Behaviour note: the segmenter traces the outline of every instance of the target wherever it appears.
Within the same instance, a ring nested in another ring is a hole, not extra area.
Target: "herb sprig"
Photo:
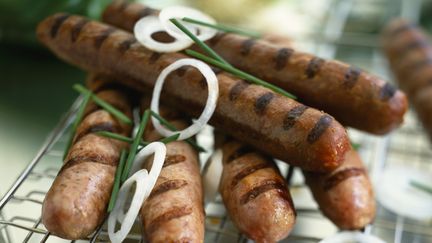
[[[408,183],[413,187],[428,193],[432,195],[432,187],[426,185],[415,180],[412,180]]]
[[[127,153],[126,150],[122,150],[120,157],[119,163],[116,171],[113,188],[110,199],[107,212],[111,212],[112,211],[115,205],[116,199],[117,201],[117,196],[120,188],[121,180],[121,175],[123,171],[125,162],[126,160]]]

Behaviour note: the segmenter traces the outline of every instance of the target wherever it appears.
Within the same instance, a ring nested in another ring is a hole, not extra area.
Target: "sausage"
[[[153,243],[162,242],[204,242],[205,217],[203,203],[203,191],[200,172],[198,153],[191,145],[184,141],[176,141],[166,144],[167,152],[167,156],[160,174],[154,187],[149,197],[144,203],[140,212],[141,221],[143,222],[145,237],[148,241]],[[183,129],[188,126],[188,121],[179,113],[171,110],[166,107],[161,106],[160,113],[164,118],[168,120],[179,129]],[[144,138],[148,141],[153,141],[161,138],[150,124],[145,133]]]
[[[403,89],[406,91],[409,96],[413,96],[418,91],[432,84],[432,46],[429,42],[427,36],[418,28],[414,25],[403,19],[395,19],[389,23],[387,27],[383,31],[382,40],[384,50],[389,60],[392,69],[395,73],[398,81]]]
[[[287,184],[274,163],[270,158],[239,142],[233,140],[225,142],[222,146],[223,156],[223,170],[220,182],[220,186],[219,190],[228,213],[230,217],[239,230],[249,238],[257,242],[276,242],[287,237],[293,227],[295,222],[296,214],[289,190]]]
[[[318,204],[320,209],[324,215],[332,221],[335,225],[344,230],[358,230],[363,228],[368,224],[372,222],[375,216],[376,209],[374,195],[371,183],[360,157],[356,151],[353,149],[346,153],[343,165],[333,172],[329,173],[316,173],[302,171],[305,177],[306,183],[310,188],[314,198]]]
[[[374,134],[385,134],[398,127],[403,121],[403,117],[407,109],[407,102],[405,94],[383,80],[356,67],[338,61],[322,59],[318,57],[289,48],[270,44],[266,41],[252,39],[234,34],[221,33],[207,42],[213,49],[230,63],[239,68],[295,94],[305,104],[325,111],[332,115],[343,124]],[[136,21],[145,16],[158,13],[158,11],[136,3],[132,4],[116,2],[108,6],[103,15],[103,21],[122,28],[131,31]],[[202,51],[196,44],[192,49]]]
[[[247,83],[223,72],[216,71],[219,83],[219,98],[215,112],[211,120],[211,124],[242,141],[252,145],[275,157],[307,170],[322,171],[330,171],[339,166],[349,145],[349,141],[345,129],[331,116],[325,113],[303,105],[293,100],[275,93],[263,87]],[[141,90],[151,90],[157,77],[164,68],[175,61],[187,57],[179,53],[168,53],[162,54],[150,51],[138,43],[131,34],[101,23],[90,21],[83,25],[85,18],[63,14],[57,14],[46,19],[39,24],[37,31],[38,38],[62,59],[83,69],[112,76],[119,81]],[[192,116],[200,114],[207,99],[207,89],[201,74],[193,68],[183,68],[170,75],[164,85],[162,100],[171,107],[179,109]]]
[[[100,225],[105,217],[112,190],[116,168],[122,150],[128,145],[119,141],[93,134],[98,131],[108,131],[128,136],[131,130],[130,126],[120,122],[106,111],[91,102],[87,107],[84,119],[79,125],[75,134],[73,144],[66,158],[62,167],[45,197],[42,208],[42,221],[49,232],[62,238],[69,239],[80,239],[88,236]],[[127,115],[131,116],[131,109],[127,96],[115,90],[102,90],[96,94],[102,99],[121,110]]]
[[[389,23],[383,31],[382,37],[383,47],[388,58],[391,68],[395,74],[397,79],[401,86],[407,93],[413,104],[418,115],[432,142],[432,118],[430,114],[432,114],[432,62],[432,46],[424,32],[413,24],[403,19],[395,19]]]

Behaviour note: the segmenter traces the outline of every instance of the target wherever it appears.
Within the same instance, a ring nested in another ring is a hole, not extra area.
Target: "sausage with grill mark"
[[[294,225],[296,214],[286,182],[271,159],[251,148],[237,141],[232,140],[223,143],[222,147],[223,153],[223,170],[219,189],[224,203],[230,216],[237,228],[249,238],[257,242],[276,242],[288,236]]]
[[[121,150],[126,148],[127,144],[120,141],[99,136],[93,133],[100,131],[108,131],[123,135],[129,136],[131,128],[114,117],[93,103],[89,103],[86,109],[85,116],[77,129],[73,144],[67,156],[61,169],[44,199],[42,210],[42,222],[50,233],[66,239],[80,239],[88,236],[101,224],[106,215],[106,210],[110,199],[115,173]],[[100,90],[96,95],[122,111],[131,118],[131,105],[125,94],[115,90]]]
[[[268,89],[239,80],[223,72],[217,74],[219,84],[219,97],[216,109],[210,123],[242,141],[250,144],[277,158],[281,159],[307,170],[320,171],[330,171],[339,166],[349,143],[345,129],[334,119],[328,115],[312,108],[307,108],[300,114],[293,115],[292,109],[297,109],[301,104],[293,100],[274,93]],[[82,28],[75,42],[70,39],[71,32],[83,18],[76,16],[71,16],[66,19],[63,18],[64,14],[57,14],[46,19],[39,24],[37,32],[39,39],[61,58],[86,70],[110,75],[124,83],[141,90],[151,90],[157,77],[164,68],[175,61],[187,56],[177,53],[156,54],[137,43],[131,41],[133,37],[128,33],[107,25],[91,21]],[[193,116],[201,113],[207,98],[206,87],[202,85],[202,75],[196,70],[192,68],[186,68],[184,72],[176,72],[170,75],[164,85],[162,100],[172,107],[179,109]],[[287,118],[293,124],[291,127],[283,126]],[[58,28],[55,36],[50,35],[54,27]],[[128,43],[128,49],[124,48],[124,43]],[[102,35],[105,40],[99,44]],[[61,25],[57,27],[59,20]]]
[[[308,172],[303,172],[307,184],[310,188],[315,199],[322,213],[341,229],[350,230],[358,230],[364,228],[367,224],[371,223],[375,216],[375,201],[371,183],[358,153],[354,150],[347,152],[342,166],[330,173],[324,173],[324,174]]]
[[[338,61],[326,60],[289,48],[270,44],[266,41],[256,40],[234,34],[221,33],[207,42],[215,51],[232,64],[241,69],[287,90],[298,96],[301,101],[308,105],[325,111],[332,115],[343,124],[375,134],[385,134],[398,127],[403,121],[403,117],[407,109],[407,101],[404,93],[379,78],[360,69]],[[158,11],[140,4],[114,3],[106,8],[103,15],[103,21],[132,32],[135,22],[145,16],[158,13]],[[202,51],[196,44],[193,48],[198,51]]]

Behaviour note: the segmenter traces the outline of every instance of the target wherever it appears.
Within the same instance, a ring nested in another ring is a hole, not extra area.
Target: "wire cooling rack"
[[[45,195],[61,166],[61,159],[67,139],[67,133],[81,99],[78,99],[48,137],[35,157],[0,201],[0,242],[109,242],[106,231],[106,225],[102,225],[90,238],[77,241],[66,241],[51,235],[46,230],[41,222],[41,205]],[[345,61],[363,68],[391,80],[385,60],[379,50],[377,30],[371,31],[364,27],[371,21],[361,17],[364,10],[375,10],[389,17],[401,15],[415,22],[419,19],[422,4],[422,0],[325,0],[328,7],[320,31],[301,41],[309,50],[324,58],[333,58]],[[432,149],[413,113],[409,111],[403,126],[392,134],[382,137],[371,136],[354,130],[348,130],[353,141],[361,145],[359,152],[366,163],[372,180],[376,180],[384,167],[390,164],[404,164],[432,171]],[[294,170],[290,188],[298,214],[297,223],[291,234],[284,242],[316,242],[337,232],[337,228],[321,215],[308,190],[304,185],[300,173]],[[376,221],[364,229],[364,233],[375,235],[388,242],[401,243],[409,242],[422,243],[432,243],[432,222],[420,222],[392,213],[378,204]],[[240,234],[226,215],[224,207],[219,197],[213,202],[206,204],[206,242],[246,242],[250,241]],[[125,242],[142,242],[139,222],[136,229],[130,234]],[[287,174],[287,165],[279,163],[282,172]]]

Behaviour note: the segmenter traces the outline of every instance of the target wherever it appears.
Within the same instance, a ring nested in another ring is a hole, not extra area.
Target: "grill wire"
[[[79,97],[47,138],[40,150],[9,190],[0,201],[0,242],[109,242],[105,224],[99,227],[96,233],[90,238],[77,241],[67,241],[51,235],[46,230],[41,222],[41,205],[45,194],[61,166],[61,159],[67,138],[68,130],[81,101]],[[301,41],[309,44],[310,51],[324,58],[333,58],[345,61],[392,80],[387,68],[387,64],[379,48],[378,36],[369,32],[347,30],[347,26],[360,26],[364,20],[356,16],[356,9],[366,5],[370,7],[381,6],[390,14],[388,18],[399,15],[407,18],[414,22],[418,22],[423,0],[326,0],[327,12],[320,31]],[[404,125],[392,134],[382,137],[373,136],[349,129],[350,139],[361,145],[359,152],[367,165],[372,181],[376,179],[384,167],[390,164],[408,164],[413,167],[432,170],[432,150],[420,125],[411,110],[406,116]],[[323,217],[311,199],[307,189],[301,180],[296,180],[296,172],[290,188],[298,213],[297,223],[292,233],[284,242],[318,242],[324,237],[334,234],[338,231],[328,220]],[[378,204],[376,220],[364,229],[364,233],[378,236],[388,242],[400,243],[405,242],[432,243],[432,222],[418,222],[390,212]],[[218,197],[215,202],[207,203],[206,208],[206,242],[251,242],[238,232],[227,216],[222,201]],[[142,242],[140,225],[139,221],[125,242]],[[281,165],[283,173],[287,173],[287,166]]]

